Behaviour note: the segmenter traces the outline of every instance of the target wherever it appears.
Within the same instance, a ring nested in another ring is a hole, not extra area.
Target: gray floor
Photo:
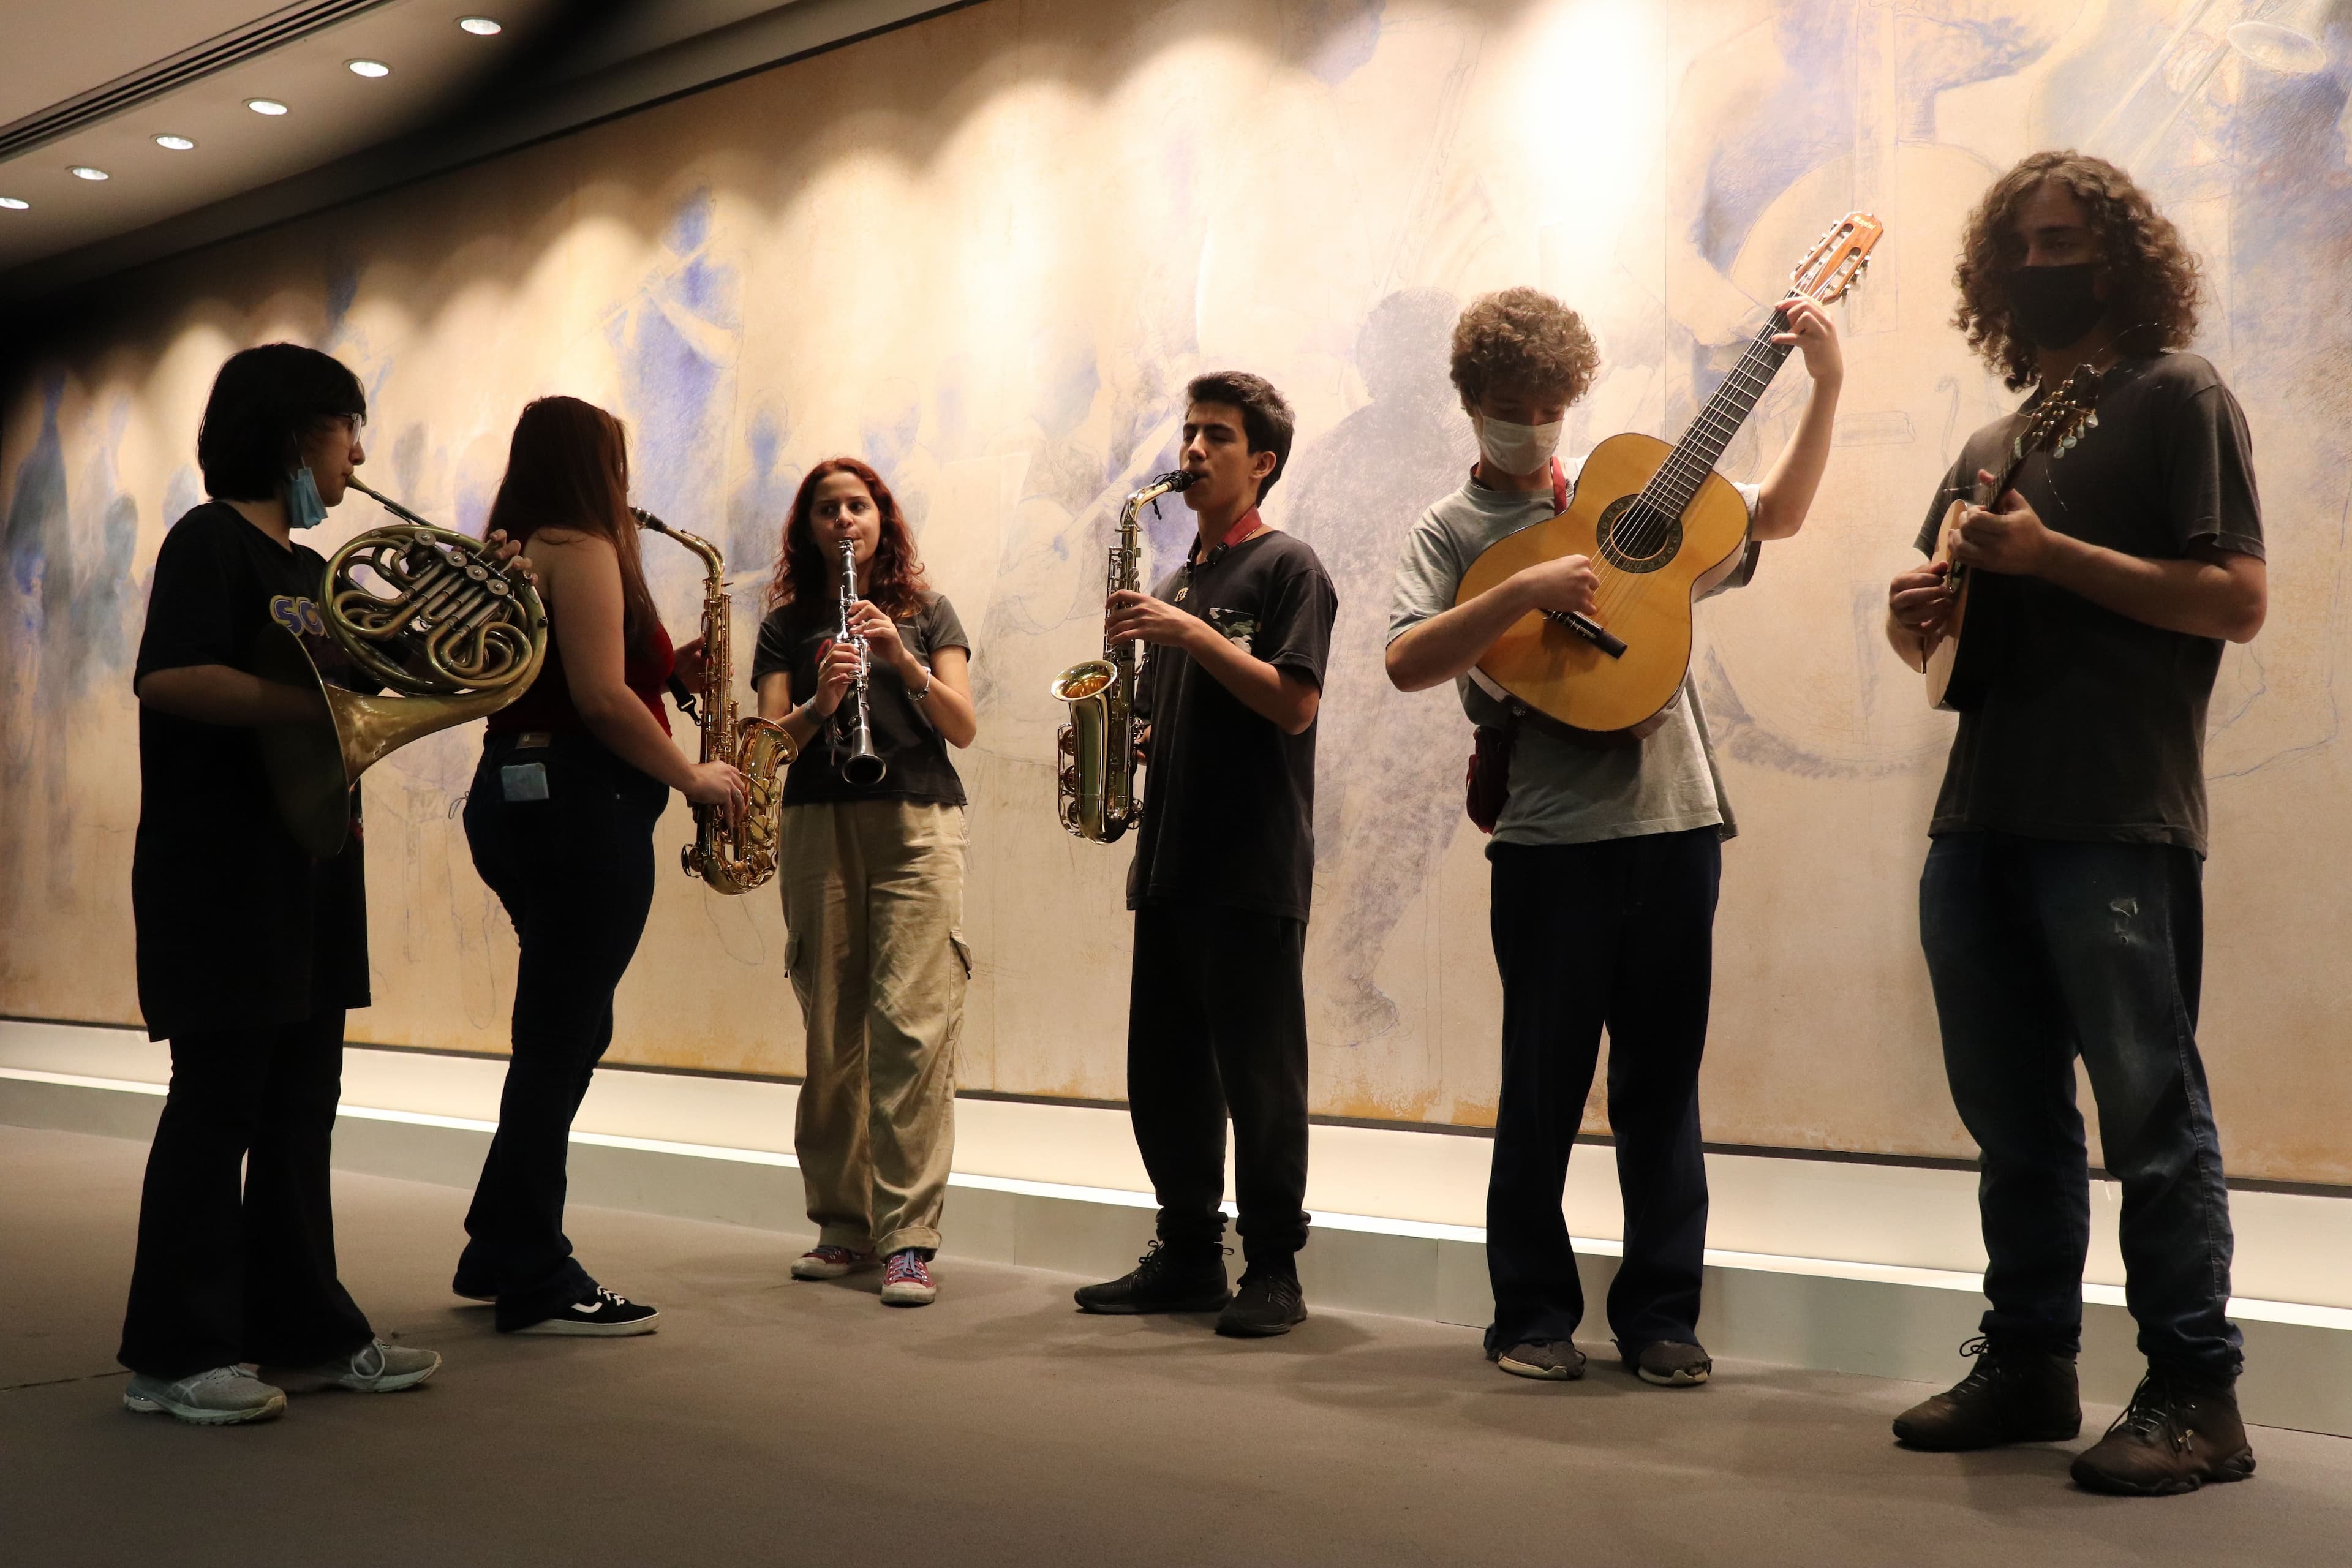
[[[1065,1278],[944,1259],[940,1303],[918,1312],[880,1309],[872,1279],[796,1286],[774,1235],[604,1211],[575,1211],[572,1235],[600,1277],[666,1310],[661,1334],[625,1342],[499,1339],[480,1310],[443,1294],[465,1197],[453,1189],[354,1175],[337,1178],[344,1277],[383,1333],[444,1352],[443,1373],[406,1395],[298,1395],[285,1419],[255,1428],[196,1429],[122,1412],[112,1359],[144,1149],[121,1140],[0,1127],[0,1550],[9,1563],[2004,1563],[2193,1562],[2344,1565],[2352,1554],[2352,1441],[2259,1431],[2257,1478],[2185,1499],[2126,1502],[2075,1493],[2060,1447],[1948,1458],[1895,1449],[1885,1423],[1922,1391],[1916,1385],[1734,1363],[1697,1392],[1651,1391],[1609,1366],[1577,1385],[1539,1385],[1495,1373],[1468,1331],[1397,1320],[1322,1313],[1286,1340],[1251,1345],[1216,1340],[1199,1321],[1084,1319],[1070,1310]]]

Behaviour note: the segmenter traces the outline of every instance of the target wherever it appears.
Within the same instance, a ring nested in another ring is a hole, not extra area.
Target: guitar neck
[[[1774,337],[1788,331],[1787,320],[1778,307],[1706,403],[1646,489],[1649,495],[1669,516],[1678,516],[1686,509],[1790,352],[1790,346],[1773,342]]]

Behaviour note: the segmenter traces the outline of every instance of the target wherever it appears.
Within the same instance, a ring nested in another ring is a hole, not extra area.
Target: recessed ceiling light
[[[179,151],[192,150],[197,145],[192,139],[174,134],[164,133],[152,136],[153,142],[167,150]]]
[[[16,210],[27,210],[30,204],[21,199],[11,196],[0,196],[0,209]]]
[[[253,98],[246,100],[246,106],[254,112],[267,116],[282,116],[289,112],[288,106],[278,100],[263,98]]]
[[[458,23],[461,28],[474,35],[485,37],[497,35],[502,31],[501,23],[486,16],[474,16],[461,18]]]
[[[356,75],[369,79],[382,78],[389,75],[391,67],[380,61],[364,58],[354,58],[346,62],[348,69]]]
[[[107,172],[91,166],[84,165],[77,165],[69,168],[68,172],[77,178],[91,182],[103,182],[110,178]]]

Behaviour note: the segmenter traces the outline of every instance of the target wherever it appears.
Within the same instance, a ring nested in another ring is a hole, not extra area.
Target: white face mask
[[[1484,461],[1491,468],[1507,475],[1522,476],[1533,473],[1546,466],[1556,450],[1564,428],[1564,420],[1540,426],[1517,424],[1475,413],[1472,416]]]

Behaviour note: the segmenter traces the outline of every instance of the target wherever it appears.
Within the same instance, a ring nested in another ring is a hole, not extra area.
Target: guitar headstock
[[[1884,225],[1870,214],[1851,211],[1825,233],[1790,275],[1791,292],[1827,305],[1843,297],[1866,268],[1869,255],[1883,236]]]
[[[2089,365],[2079,365],[2057,391],[2042,400],[2013,442],[2011,454],[2020,458],[2033,450],[2048,450],[2055,460],[2076,445],[2084,433],[2098,425],[2095,406],[2102,375]]]

